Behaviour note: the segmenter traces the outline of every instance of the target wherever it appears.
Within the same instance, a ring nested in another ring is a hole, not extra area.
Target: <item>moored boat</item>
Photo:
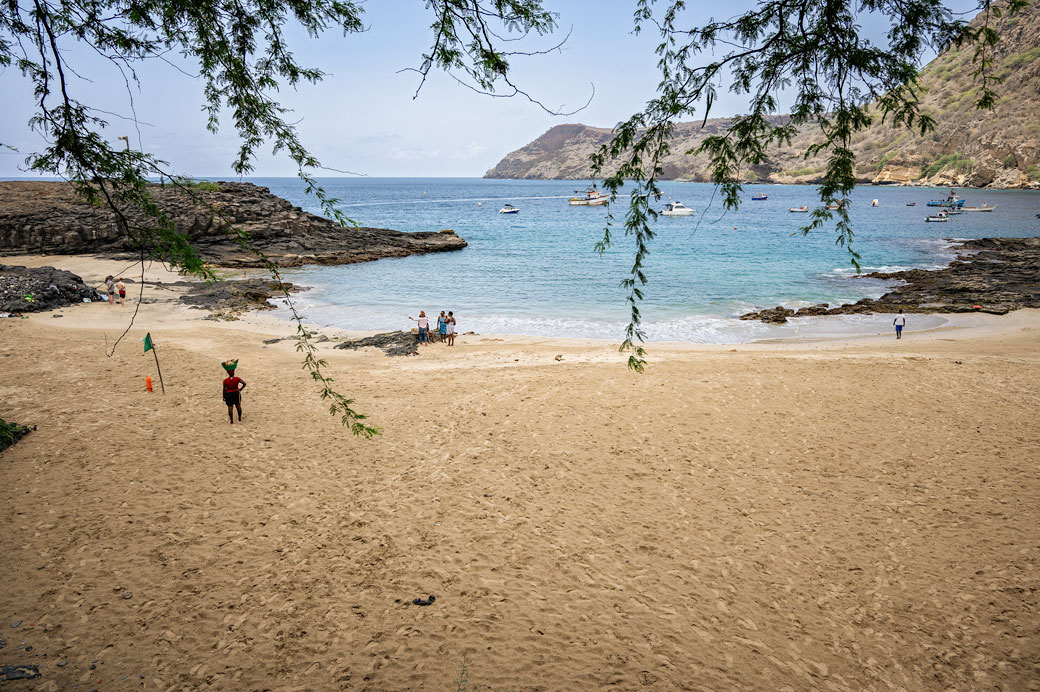
[[[689,216],[694,214],[695,210],[687,207],[680,202],[677,201],[668,203],[659,213],[665,216]]]
[[[751,198],[752,201],[763,201],[768,199],[768,194],[761,193],[759,194],[753,194]]]
[[[505,204],[499,211],[500,214],[517,214],[520,210],[516,208],[509,204]]]
[[[984,203],[984,204],[978,207],[960,207],[961,212],[991,212],[995,209],[996,205],[988,205]]]
[[[946,212],[939,212],[938,214],[928,215],[925,219],[926,222],[948,222],[948,217]]]
[[[966,202],[957,195],[955,190],[951,189],[950,192],[946,198],[941,200],[930,200],[927,204],[928,206],[949,207],[963,207]]]
[[[905,204],[907,205],[905,206],[911,206],[909,207],[916,206],[916,202],[910,202]]]
[[[810,211],[810,207],[807,205],[803,205],[799,207],[790,207],[788,211],[791,212],[805,213]]]

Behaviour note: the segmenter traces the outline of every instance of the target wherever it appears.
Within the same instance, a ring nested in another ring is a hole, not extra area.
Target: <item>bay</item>
[[[320,181],[344,213],[361,225],[409,231],[454,230],[470,244],[465,250],[343,266],[298,268],[285,273],[288,280],[311,287],[298,298],[308,321],[350,330],[383,331],[410,327],[407,317],[453,309],[461,331],[539,336],[620,339],[628,316],[621,280],[628,275],[635,249],[616,219],[613,247],[601,256],[592,247],[602,237],[608,211],[603,207],[568,206],[567,199],[587,186],[581,182],[471,179],[335,178]],[[778,305],[838,304],[884,293],[889,284],[873,279],[854,278],[847,251],[836,245],[833,224],[803,236],[799,230],[809,215],[789,212],[787,208],[815,204],[814,186],[747,185],[741,209],[725,212],[713,185],[666,182],[661,206],[671,198],[697,210],[694,216],[657,219],[646,272],[650,281],[640,308],[649,340],[734,343],[776,336],[869,333],[888,323],[883,317],[863,316],[794,321],[784,328],[736,319],[743,312]],[[996,204],[995,212],[960,214],[944,224],[924,223],[928,200],[944,197],[950,188],[860,187],[853,192],[851,214],[864,272],[943,266],[954,257],[948,238],[1036,235],[1040,229],[1040,192],[1012,190],[959,190],[969,205]],[[251,178],[306,210],[321,213],[316,202],[296,179]],[[917,329],[943,324],[939,316],[914,316]],[[518,215],[497,213],[507,203],[520,208]],[[625,211],[624,202],[611,210],[621,219]],[[750,201],[756,192],[768,194],[767,201]]]

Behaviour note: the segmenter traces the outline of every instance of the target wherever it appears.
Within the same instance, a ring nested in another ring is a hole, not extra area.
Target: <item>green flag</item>
[[[144,352],[146,353],[154,348],[151,338],[150,333],[147,333],[145,337],[142,340],[144,344]]]

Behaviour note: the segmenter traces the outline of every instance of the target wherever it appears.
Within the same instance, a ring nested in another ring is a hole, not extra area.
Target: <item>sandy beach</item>
[[[36,665],[42,677],[3,684],[6,690],[659,690],[1039,690],[1040,682],[1040,310],[958,317],[951,327],[906,336],[717,346],[652,344],[646,373],[630,373],[613,342],[462,334],[453,350],[436,344],[415,357],[389,358],[376,349],[344,351],[318,345],[337,384],[384,433],[371,441],[355,438],[327,413],[290,340],[265,346],[264,339],[292,334],[292,326],[260,313],[230,323],[202,319],[205,312],[166,302],[148,302],[111,358],[108,353],[134,309],[86,304],[20,319],[0,319],[0,416],[38,429],[0,455],[3,571],[0,618],[0,665]],[[80,257],[19,257],[5,263],[58,266],[95,283],[127,263]],[[226,358],[240,358],[245,420],[230,427],[218,390]],[[167,393],[159,393],[154,360],[139,344],[148,331],[157,343]],[[170,292],[148,285],[143,297],[161,300]],[[163,282],[178,278],[153,266],[149,277]],[[145,392],[145,376],[156,378],[156,393]]]

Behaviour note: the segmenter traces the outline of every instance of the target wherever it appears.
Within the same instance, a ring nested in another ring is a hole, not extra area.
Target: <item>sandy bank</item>
[[[202,312],[160,302],[144,305],[124,343],[110,359],[104,350],[125,329],[131,310],[95,304],[0,323],[0,414],[39,428],[0,456],[0,545],[5,561],[0,664],[36,664],[44,677],[9,689],[139,689],[404,690],[453,688],[465,660],[470,689],[564,690],[611,689],[881,690],[1026,689],[1040,677],[1040,430],[1035,415],[1040,379],[1040,311],[967,316],[957,327],[907,337],[713,347],[654,343],[647,373],[629,373],[611,342],[463,336],[454,350],[435,345],[412,359],[321,348],[338,383],[385,433],[373,441],[356,440],[328,417],[289,342],[265,346],[262,339],[289,333],[288,326],[262,314],[229,323],[201,320]],[[246,420],[229,427],[219,396],[220,360],[240,357]],[[168,394],[147,394],[142,384],[155,365],[137,342],[149,330],[158,342]],[[78,257],[62,266],[91,280],[120,268]],[[410,603],[428,593],[438,600],[425,608]]]

